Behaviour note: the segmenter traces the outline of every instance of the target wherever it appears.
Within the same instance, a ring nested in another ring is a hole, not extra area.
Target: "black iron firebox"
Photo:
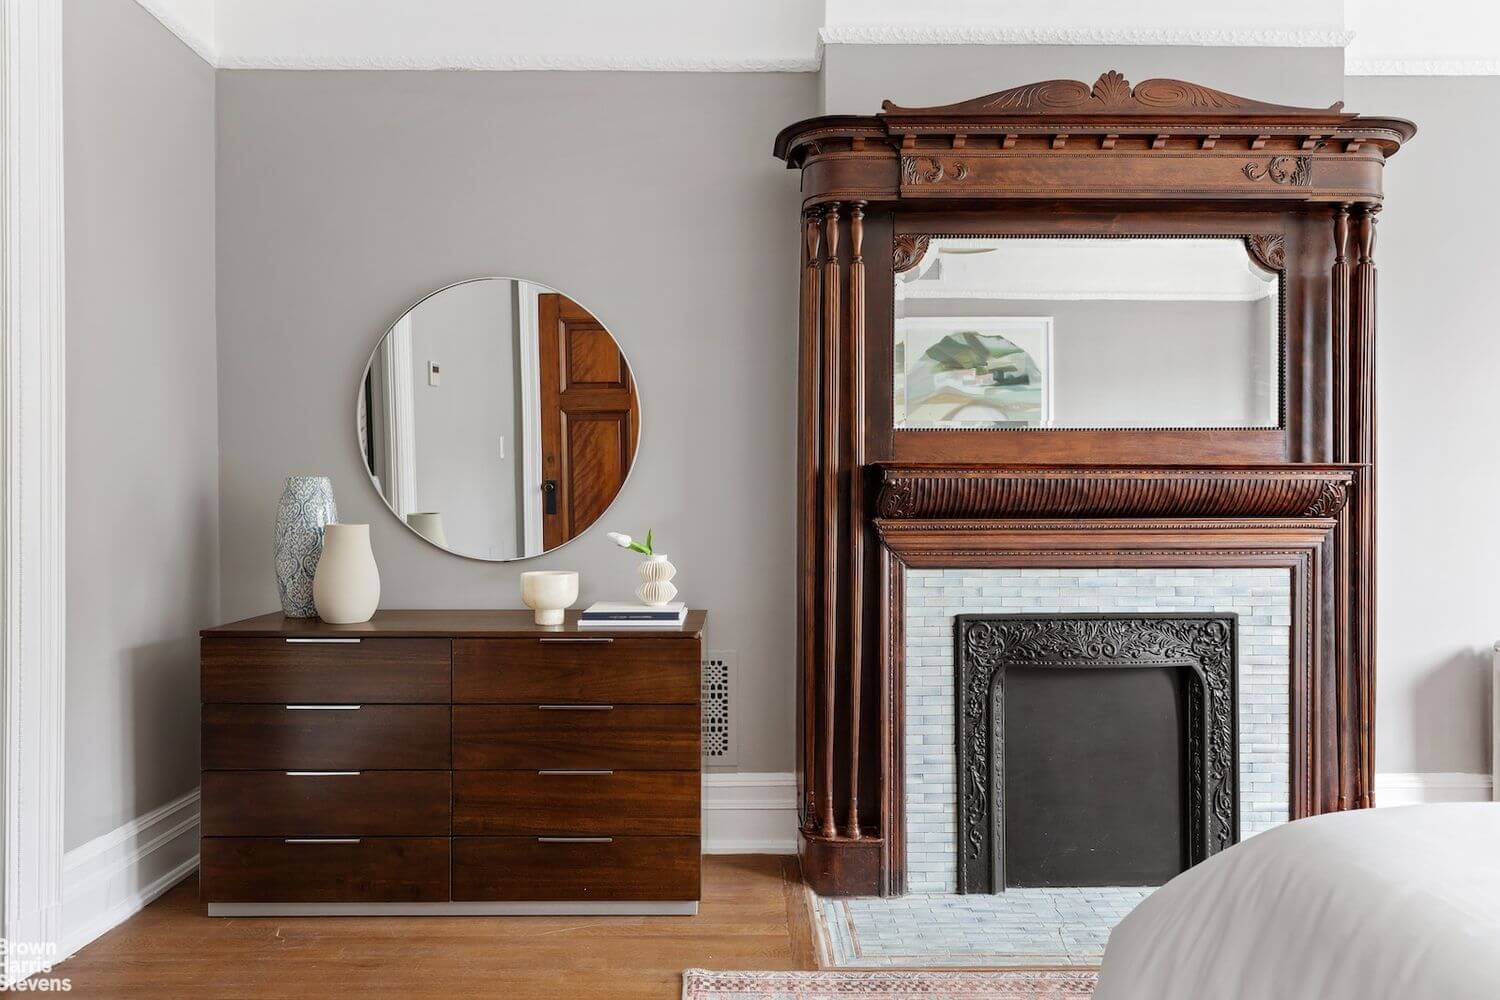
[[[962,615],[956,619],[956,678],[958,778],[958,892],[991,893],[1016,885],[1154,885],[1238,841],[1236,616],[1232,614],[1130,614]],[[1032,701],[1011,719],[1006,694],[1013,685],[1016,705],[1025,690]],[[1017,774],[1018,786],[1007,781],[1008,759]],[[1007,718],[1016,744],[1007,749]],[[1007,842],[1017,853],[1008,871]],[[1154,668],[1154,678],[1137,668]]]

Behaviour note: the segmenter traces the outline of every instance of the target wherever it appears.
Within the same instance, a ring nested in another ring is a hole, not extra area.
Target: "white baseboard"
[[[1467,773],[1423,772],[1419,773],[1377,773],[1375,784],[1375,798],[1378,806],[1394,806],[1444,802],[1492,801],[1493,783],[1490,774]]]
[[[706,773],[703,777],[702,847],[704,854],[795,854],[797,850],[797,818],[796,779],[793,773]]]
[[[199,791],[195,790],[65,854],[63,865],[62,931],[59,954],[69,956],[134,914],[197,869],[199,861]]]

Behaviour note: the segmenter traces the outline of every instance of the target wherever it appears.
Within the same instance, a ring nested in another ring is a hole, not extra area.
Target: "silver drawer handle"
[[[361,838],[288,838],[283,840],[285,844],[308,845],[344,845],[361,844]]]
[[[613,837],[536,837],[538,843],[559,844],[609,844],[613,842]]]
[[[615,640],[611,637],[567,637],[565,638],[541,638],[538,642],[545,643],[611,643]]]
[[[363,772],[355,770],[356,771],[286,771],[285,776],[358,776]]]
[[[286,638],[284,641],[289,644],[357,644],[361,642],[361,638]]]
[[[355,704],[349,705],[314,704],[289,704],[284,707],[288,710],[327,711],[345,711],[360,710],[363,706]]]
[[[553,711],[608,711],[613,710],[614,706],[605,704],[543,704],[538,706],[538,710]]]
[[[609,769],[541,769],[536,773],[541,776],[612,776],[615,772]]]

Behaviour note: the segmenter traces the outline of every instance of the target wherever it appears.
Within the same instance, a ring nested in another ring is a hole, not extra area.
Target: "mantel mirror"
[[[392,513],[419,536],[452,553],[478,559],[502,561],[536,556],[566,543],[596,522],[620,492],[634,462],[639,424],[639,400],[630,367],[618,343],[600,321],[570,297],[546,285],[515,278],[479,278],[451,285],[428,295],[402,315],[380,340],[363,373],[357,403],[357,442],[371,482]]]
[[[1262,260],[1253,241],[1240,237],[1089,237],[909,236],[912,252],[895,276],[893,417],[896,429],[1276,428],[1282,425],[1283,285],[1281,272]]]

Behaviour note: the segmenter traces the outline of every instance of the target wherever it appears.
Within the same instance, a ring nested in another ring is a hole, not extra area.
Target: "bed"
[[[1156,891],[1118,925],[1109,940],[1094,1000],[1494,1000],[1500,996],[1500,803],[1452,803],[1338,813],[1297,821],[1257,836],[1202,863]]]

